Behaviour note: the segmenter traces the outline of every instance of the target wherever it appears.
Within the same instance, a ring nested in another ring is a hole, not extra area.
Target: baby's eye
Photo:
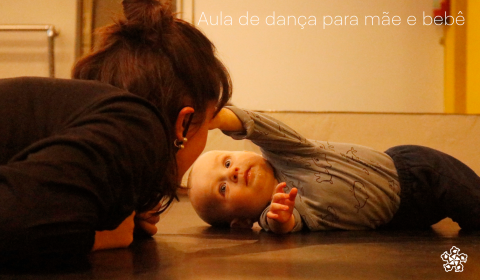
[[[226,191],[226,184],[224,183],[225,184],[221,184],[219,188],[219,190],[220,194],[224,195]]]
[[[226,168],[229,168],[231,164],[231,160],[229,159],[227,160],[226,160],[224,165],[225,165]]]

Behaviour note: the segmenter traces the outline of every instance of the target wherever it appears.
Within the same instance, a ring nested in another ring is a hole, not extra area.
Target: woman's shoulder
[[[37,117],[37,121],[42,120],[48,121],[48,118],[52,118],[65,125],[86,114],[111,114],[114,112],[121,112],[125,115],[136,116],[149,116],[156,120],[161,127],[165,125],[164,116],[155,106],[146,100],[127,91],[108,84],[96,81],[73,79],[61,79],[37,77],[17,77],[17,78],[0,79],[0,100],[2,104],[11,105],[16,108],[10,108],[8,113],[20,115],[35,113]],[[125,119],[119,117],[118,121],[125,121]]]
[[[113,142],[134,140],[143,146],[149,146],[150,141],[156,141],[156,149],[158,150],[169,134],[166,119],[163,115],[154,105],[140,97],[110,85],[94,81],[59,79],[32,77],[19,77],[21,78],[0,79],[0,114],[10,121],[0,123],[0,130],[8,132],[0,139],[0,143],[16,143],[14,153],[38,141],[49,139],[55,136],[75,134],[79,131],[88,131],[92,133],[81,133],[74,137],[81,139],[98,139],[100,135],[111,135],[108,139],[115,138],[119,140]]]

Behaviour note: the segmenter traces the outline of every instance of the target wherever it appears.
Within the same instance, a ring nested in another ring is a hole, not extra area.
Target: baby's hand
[[[275,192],[272,198],[272,202],[271,203],[269,212],[267,213],[267,217],[279,223],[285,223],[289,222],[292,217],[293,210],[295,205],[295,200],[297,193],[297,189],[293,187],[289,194],[285,193],[284,189],[287,185],[284,182],[277,185],[275,189]]]
[[[211,130],[213,129],[217,129],[217,128],[223,131],[242,131],[244,130],[243,125],[242,123],[234,113],[230,110],[226,108],[222,108],[215,117],[211,120],[210,120],[208,128]]]

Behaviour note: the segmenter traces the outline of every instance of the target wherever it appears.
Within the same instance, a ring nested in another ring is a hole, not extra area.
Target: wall
[[[114,20],[122,16],[123,14],[122,0],[95,0],[94,11],[95,9],[93,23],[94,29],[107,25],[112,24]]]
[[[60,32],[55,41],[55,67],[56,77],[65,78],[69,78],[71,69],[73,65],[75,57],[76,24],[77,16],[76,12],[77,6],[77,0],[50,0],[46,1],[30,0],[0,0],[0,25],[7,24],[52,24]],[[46,32],[0,32],[0,78],[19,76],[49,76],[47,55],[48,47]]]
[[[322,20],[324,15],[356,15],[361,19],[366,15],[380,15],[388,11],[390,16],[399,15],[405,20],[408,15],[415,15],[420,20],[423,11],[430,13],[432,9],[432,1],[398,1],[376,0],[361,1],[353,0],[333,1],[241,0],[195,0],[193,7],[194,21],[198,21],[202,12],[215,17],[221,12],[237,20],[248,11],[250,16],[256,15],[263,19],[272,14],[288,16],[315,15],[317,19],[317,26],[268,26],[264,25],[254,26],[208,26],[203,23],[199,25],[218,47],[221,56],[230,70],[234,80],[234,101],[237,105],[254,109],[334,111],[443,112],[443,48],[439,43],[443,31],[441,27],[407,26],[333,26],[323,29]],[[46,1],[24,0],[1,0],[0,5],[0,24],[32,24],[43,23],[54,24],[61,33],[56,39],[56,76],[68,78],[75,58],[76,0],[52,0]],[[46,33],[0,33],[0,77],[27,75],[48,76]]]
[[[467,93],[466,108],[467,113],[472,114],[480,114],[480,83],[479,79],[480,75],[480,1],[476,0],[468,0],[468,16],[467,45],[468,60],[467,65],[467,75],[466,79],[467,83],[466,89]]]
[[[433,7],[432,1],[407,0],[403,1],[373,0],[312,1],[308,0],[291,1],[287,0],[194,0],[194,21],[217,46],[220,55],[232,74],[234,85],[234,104],[251,109],[345,111],[430,112],[443,112],[443,47],[440,43],[443,32],[442,26],[423,26],[423,12],[431,16]],[[274,12],[278,16],[316,16],[317,26],[305,26],[293,25],[293,20],[289,26],[267,26],[264,20]],[[401,16],[402,24],[398,26],[365,26],[363,19],[367,15],[382,15],[386,11],[390,17]],[[248,12],[250,17],[257,15],[261,21],[258,25],[241,26],[237,20]],[[343,25],[323,27],[323,15],[343,17]],[[350,20],[344,21],[346,15],[359,17],[359,26],[352,26]],[[408,26],[405,19],[412,14],[418,19],[415,26]],[[221,25],[213,25],[221,14],[224,20]],[[232,16],[232,25],[227,27],[226,16]],[[209,23],[200,20],[203,12]]]
[[[445,26],[445,32],[445,111],[449,113],[457,113],[480,114],[480,83],[478,78],[480,74],[480,2],[477,0],[451,0],[451,16],[457,17],[461,11],[465,18],[465,24],[461,26],[457,25]]]

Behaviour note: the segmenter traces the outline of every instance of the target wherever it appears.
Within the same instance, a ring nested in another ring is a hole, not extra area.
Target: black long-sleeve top
[[[95,231],[115,229],[135,209],[138,198],[147,187],[160,182],[167,164],[167,146],[164,119],[156,108],[148,102],[125,91],[98,82],[26,77],[0,80],[0,260],[18,257],[88,253],[93,246]]]

